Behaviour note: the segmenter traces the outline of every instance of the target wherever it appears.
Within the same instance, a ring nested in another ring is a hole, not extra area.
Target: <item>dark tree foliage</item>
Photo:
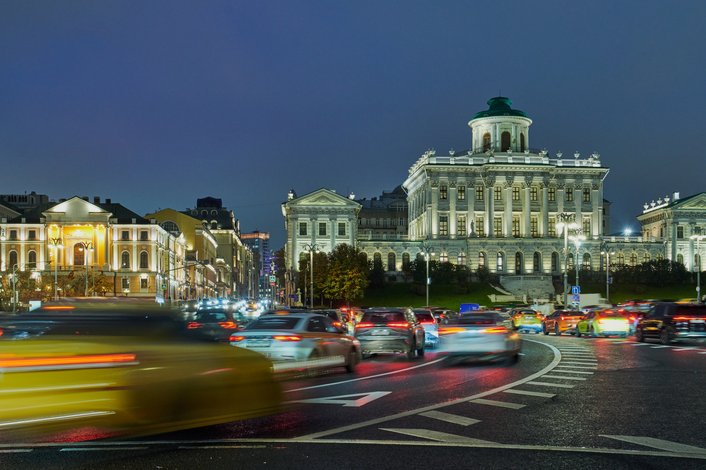
[[[384,287],[385,281],[385,273],[381,259],[375,259],[369,264],[371,264],[368,276],[369,276],[369,283],[370,287],[375,288],[380,288]]]

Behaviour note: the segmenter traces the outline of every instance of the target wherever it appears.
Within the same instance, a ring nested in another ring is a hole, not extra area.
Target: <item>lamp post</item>
[[[310,308],[314,308],[314,290],[313,286],[314,272],[313,267],[314,255],[314,251],[318,251],[320,247],[315,243],[305,244],[303,246],[310,254],[310,263],[309,267],[310,271]]]
[[[697,297],[697,303],[702,303],[702,298],[700,292],[701,288],[700,281],[701,265],[700,240],[706,240],[706,235],[698,235],[693,235],[689,238],[696,241],[696,254],[694,258],[694,264],[697,271],[697,285],[696,289]],[[698,267],[696,264],[696,259],[698,259]]]
[[[49,239],[49,244],[53,247],[54,251],[54,301],[58,300],[58,250],[63,248],[63,243],[61,237],[53,238],[53,237]]]
[[[6,237],[5,228],[0,228],[0,271],[3,271],[2,259],[3,249],[3,243],[6,239]]]
[[[574,235],[571,237],[574,243],[576,251],[575,267],[576,271],[576,275],[575,286],[580,287],[579,279],[580,263],[580,256],[579,258],[580,251],[580,247],[583,240],[585,240],[585,236],[581,234],[581,229],[575,228],[574,231]]]
[[[606,258],[606,300],[610,305],[610,299],[609,295],[610,289],[610,256],[615,253],[610,252],[607,246],[605,246],[605,251],[601,252]]]
[[[17,264],[14,264],[11,269],[12,269],[12,279],[11,277],[12,283],[12,312],[15,313],[16,311],[17,298],[16,289],[16,273],[19,267]]]
[[[563,212],[558,214],[559,221],[557,225],[563,232],[564,240],[564,262],[563,285],[563,300],[564,308],[567,308],[568,302],[568,258],[569,254],[568,243],[568,239],[569,229],[575,228],[577,226],[575,222],[575,214],[566,212]]]
[[[429,300],[430,276],[429,269],[430,271],[430,264],[431,246],[428,242],[422,242],[422,250],[425,256],[426,270],[425,284],[426,292],[426,306],[430,306]]]
[[[85,285],[85,289],[84,296],[87,297],[88,295],[88,271],[89,267],[88,262],[88,257],[89,251],[93,251],[93,242],[88,242],[83,241],[78,243],[82,248],[84,252],[84,258],[86,270]]]

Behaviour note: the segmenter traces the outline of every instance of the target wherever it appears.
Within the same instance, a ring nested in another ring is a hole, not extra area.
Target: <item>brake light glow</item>
[[[198,322],[192,321],[187,324],[187,329],[197,329],[202,327],[203,326],[202,324]]]
[[[409,327],[409,323],[407,322],[392,322],[387,324],[387,326],[391,327],[402,328],[407,328]]]
[[[239,342],[244,340],[245,338],[245,336],[233,335],[231,335],[229,339],[229,341],[234,342]]]
[[[678,316],[673,318],[676,321],[689,321],[697,319],[695,318],[697,317],[683,316]]]
[[[369,328],[373,327],[373,323],[371,322],[362,322],[357,325],[356,328]]]
[[[228,321],[226,322],[219,322],[219,326],[220,326],[225,329],[237,329],[238,325],[234,322]]]
[[[286,342],[296,342],[301,341],[301,337],[296,335],[276,335],[272,337],[274,340]]]
[[[333,321],[335,322],[332,322],[333,326],[337,327],[341,327],[342,326],[341,322],[337,321]]]
[[[497,327],[487,328],[483,330],[485,333],[492,334],[503,334],[507,333],[508,329],[505,327],[499,326]]]
[[[439,335],[446,335],[460,333],[465,331],[465,329],[461,327],[443,327],[438,330]]]
[[[426,321],[421,321],[420,324],[434,324],[435,322],[431,320],[424,320]]]
[[[5,358],[0,360],[0,368],[42,367],[51,366],[86,365],[132,363],[136,361],[136,354],[120,354],[82,355],[76,356],[40,357],[35,357]]]
[[[44,310],[53,310],[57,311],[74,310],[75,308],[74,306],[64,305],[56,305],[54,306],[45,306],[41,309]]]

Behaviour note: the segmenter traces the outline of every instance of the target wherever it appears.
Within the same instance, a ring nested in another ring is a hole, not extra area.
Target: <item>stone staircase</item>
[[[503,289],[516,296],[523,296],[527,301],[536,300],[553,300],[555,295],[555,288],[552,280],[552,276],[548,275],[510,275],[510,276],[500,276],[500,283]]]

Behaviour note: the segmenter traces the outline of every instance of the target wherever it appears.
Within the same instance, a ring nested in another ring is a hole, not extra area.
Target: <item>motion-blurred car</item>
[[[477,311],[472,313],[461,314],[454,322],[439,327],[440,339],[440,353],[449,357],[448,361],[453,364],[469,359],[484,360],[490,360],[507,359],[511,364],[518,361],[521,348],[521,336],[503,324],[504,320],[497,311]]]
[[[361,358],[361,346],[358,340],[347,334],[341,326],[334,326],[333,321],[326,316],[310,312],[292,312],[283,311],[273,314],[264,314],[241,330],[231,335],[230,345],[258,352],[275,361],[295,361],[300,364],[290,364],[288,368],[298,368],[308,370],[336,366],[344,366],[348,372],[353,372]]]
[[[526,308],[522,308],[518,309],[513,309],[510,313],[513,323],[514,329],[522,333],[526,332],[539,333],[542,331],[542,320],[543,316],[538,312],[534,310]]]
[[[44,440],[73,433],[81,439],[141,435],[216,424],[270,414],[277,411],[281,403],[281,391],[272,374],[272,363],[261,355],[215,343],[198,332],[187,329],[181,312],[158,307],[101,305],[57,305],[22,315],[21,324],[14,319],[3,319],[2,331],[25,329],[28,334],[10,341],[0,341],[0,441],[32,438]]]
[[[437,321],[432,311],[425,309],[414,309],[413,312],[424,330],[425,334],[425,347],[434,348],[438,345],[439,340],[438,327]]]
[[[602,336],[606,337],[613,336],[627,337],[630,331],[630,321],[628,317],[617,311],[610,309],[596,311],[591,311],[586,314],[577,322],[576,329],[576,336],[589,335],[595,337]]]
[[[636,328],[635,335],[636,341],[643,342],[648,338],[657,338],[662,344],[667,345],[674,341],[690,338],[702,339],[706,337],[706,304],[683,304],[671,302],[669,303],[658,303],[640,320]]]
[[[547,336],[551,331],[557,336],[566,333],[575,335],[577,322],[584,316],[583,312],[571,310],[557,310],[543,319],[542,331]]]
[[[215,341],[228,341],[232,333],[245,325],[246,322],[242,315],[235,313],[227,306],[216,306],[212,307],[202,307],[193,314],[193,319],[187,323],[187,328],[194,330],[199,330],[206,336],[211,338]]]
[[[362,352],[364,357],[378,353],[405,354],[408,359],[412,359],[423,356],[425,352],[425,331],[410,308],[372,308],[365,311],[360,321],[356,326],[355,336],[361,343]]]

